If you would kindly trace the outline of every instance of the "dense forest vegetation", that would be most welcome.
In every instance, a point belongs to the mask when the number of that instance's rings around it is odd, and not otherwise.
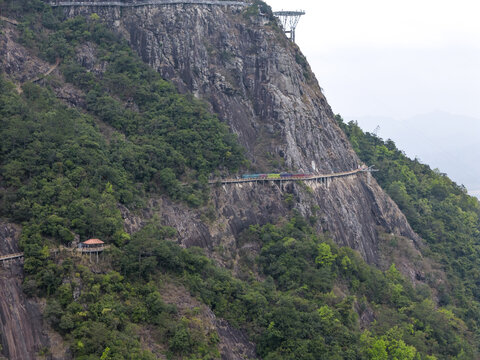
[[[155,326],[158,341],[164,343],[169,358],[208,359],[218,358],[216,332],[202,332],[193,318],[179,317],[175,305],[167,305],[162,299],[162,288],[166,282],[174,282],[183,286],[233,325],[245,329],[257,345],[257,352],[265,359],[392,359],[403,360],[426,359],[472,359],[476,356],[466,324],[446,308],[437,308],[426,291],[415,290],[393,265],[385,273],[367,264],[350,248],[339,248],[326,238],[315,234],[309,224],[300,216],[293,214],[291,220],[281,224],[252,227],[242,235],[242,241],[257,242],[261,248],[258,258],[244,260],[244,274],[238,278],[228,270],[220,268],[199,249],[183,249],[169,239],[176,237],[175,230],[150,224],[134,235],[123,248],[111,250],[106,256],[111,259],[111,270],[104,274],[95,274],[67,255],[60,264],[49,263],[49,267],[56,270],[57,282],[50,288],[45,317],[69,342],[77,359],[97,359],[102,355],[106,359],[154,359],[150,352],[140,350],[138,329],[147,326]],[[376,320],[365,329],[360,326],[359,314],[374,311]],[[254,273],[259,273],[264,280],[258,280]]]
[[[62,22],[52,15],[52,10],[41,2],[22,1],[11,3],[13,13],[21,12],[26,20],[21,26],[22,41],[39,55],[52,61],[62,55],[62,71],[66,79],[84,90],[86,107],[83,111],[71,109],[57,100],[49,87],[45,88],[29,83],[24,84],[22,95],[17,94],[13,86],[0,78],[2,126],[0,130],[3,141],[0,146],[2,179],[0,215],[9,217],[18,222],[28,222],[26,234],[33,239],[36,234],[55,237],[65,243],[73,241],[72,231],[84,239],[96,234],[119,245],[125,236],[121,231],[121,218],[116,206],[117,201],[134,208],[146,193],[165,193],[175,200],[184,200],[192,206],[200,206],[208,200],[207,178],[214,169],[236,170],[243,160],[243,154],[234,137],[216,117],[208,113],[204,105],[188,96],[179,95],[172,86],[141,62],[125,44],[110,34],[95,16],[89,19],[78,18]],[[75,56],[75,48],[87,44],[96,44],[97,58],[107,68],[101,75],[81,66]],[[99,131],[98,120],[116,130],[106,139]]]
[[[162,290],[168,283],[186,289],[229,323],[246,331],[263,359],[346,359],[395,360],[478,359],[478,270],[479,204],[445,176],[405,157],[393,144],[364,133],[354,124],[339,122],[362,159],[382,169],[377,178],[404,211],[418,233],[429,243],[423,252],[443,264],[450,277],[444,287],[433,290],[426,285],[414,287],[392,264],[385,272],[367,264],[353,250],[336,246],[326,235],[315,233],[311,224],[294,211],[279,223],[252,227],[241,234],[239,242],[256,244],[260,252],[242,256],[238,274],[220,267],[198,248],[184,249],[176,244],[177,230],[159,225],[154,220],[132,236],[125,234],[118,203],[137,208],[152,194],[163,194],[194,207],[204,206],[210,198],[206,182],[211,173],[234,171],[246,161],[234,135],[196,99],[176,93],[174,87],[140,61],[132,51],[94,16],[64,20],[41,1],[32,0],[0,1],[2,14],[21,20],[19,28],[22,43],[34,53],[53,64],[59,58],[64,79],[83,91],[84,109],[69,108],[53,95],[58,79],[46,78],[41,85],[23,83],[21,95],[3,74],[0,81],[0,217],[22,224],[21,246],[25,253],[24,293],[48,299],[44,317],[64,338],[76,359],[156,359],[159,351],[170,359],[219,359],[218,333],[199,324],[198,313],[180,314],[178,307],[165,301]],[[77,234],[82,241],[95,235],[112,244],[100,271],[93,272],[83,261],[64,252],[52,259],[48,248],[71,243]],[[143,347],[141,335],[148,328],[161,350]],[[93,63],[81,60],[80,48],[87,47],[95,54]]]
[[[417,159],[412,160],[396,147],[391,139],[385,141],[371,133],[363,132],[355,121],[345,123],[341,117],[337,115],[337,122],[348,136],[355,151],[364,162],[375,166],[382,170],[374,173],[376,179],[398,205],[416,232],[429,244],[424,250],[425,255],[434,259],[443,265],[449,281],[437,289],[439,305],[448,306],[467,323],[474,334],[478,344],[480,339],[480,204],[477,198],[468,195],[465,188],[456,184],[445,175],[422,163]]]

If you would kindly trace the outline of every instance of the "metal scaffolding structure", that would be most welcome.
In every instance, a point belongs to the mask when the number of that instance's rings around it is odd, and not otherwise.
[[[281,11],[274,12],[274,15],[278,17],[280,21],[285,32],[294,43],[295,41],[295,31],[301,16],[305,15],[305,11],[301,10],[293,11],[285,11],[283,10]]]

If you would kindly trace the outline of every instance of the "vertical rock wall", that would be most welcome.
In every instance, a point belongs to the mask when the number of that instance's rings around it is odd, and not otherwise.
[[[163,77],[176,83],[181,92],[190,92],[207,101],[220,118],[229,124],[247,150],[250,160],[261,170],[289,169],[301,171],[341,171],[358,167],[358,161],[345,137],[332,119],[333,115],[306,61],[297,46],[288,41],[274,20],[265,15],[250,15],[248,7],[185,5],[145,6],[130,8],[106,7],[78,7],[64,8],[68,16],[85,15],[95,12],[125,37],[144,60],[161,73]]]
[[[43,324],[40,307],[35,301],[27,298],[22,290],[21,283],[23,275],[23,269],[21,261],[17,259],[0,265],[0,342],[3,349],[0,353],[10,360],[32,360],[37,359],[37,353],[44,347],[48,345],[48,341],[47,337],[43,332]],[[18,245],[18,238],[21,230],[15,225],[0,221],[0,255],[19,252]]]

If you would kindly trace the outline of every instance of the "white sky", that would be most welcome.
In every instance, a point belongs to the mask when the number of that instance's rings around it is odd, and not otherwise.
[[[273,10],[306,10],[306,15],[300,20],[296,34],[298,44],[310,63],[335,113],[339,113],[348,119],[358,116],[385,116],[393,118],[403,118],[433,111],[442,111],[480,118],[480,0],[405,0],[401,1],[379,0],[295,0],[266,0]]]

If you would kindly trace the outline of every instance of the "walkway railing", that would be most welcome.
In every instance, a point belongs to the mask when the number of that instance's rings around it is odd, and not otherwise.
[[[288,177],[272,178],[257,178],[225,179],[213,180],[209,181],[209,184],[233,184],[237,183],[260,182],[265,182],[272,181],[276,182],[297,181],[307,181],[328,179],[335,178],[344,177],[357,174],[358,172],[375,171],[370,168],[366,167],[362,167],[351,171],[327,174],[312,174],[308,176],[300,177],[292,176]]]
[[[90,2],[86,1],[60,1],[56,2],[52,1],[48,4],[53,7],[85,6],[96,7],[136,7],[152,5],[176,5],[181,4],[204,5],[233,6],[248,6],[249,4],[244,2],[238,1],[205,0],[145,0],[141,1],[126,2],[116,1],[94,1]]]
[[[354,175],[360,172],[366,172],[379,171],[371,167],[363,166],[354,170],[343,172],[327,174],[313,174],[309,176],[299,177],[293,175],[289,177],[271,178],[257,178],[235,179],[211,180],[208,184],[230,184],[254,182],[268,182],[272,181],[275,182],[298,181],[315,181],[349,176]],[[97,247],[69,248],[51,249],[50,252],[55,253],[63,249],[74,252],[87,253],[97,253],[102,252],[110,247],[110,245],[104,245]],[[0,262],[24,257],[24,252],[20,253],[17,253],[5,255],[0,255]]]
[[[91,253],[102,252],[110,247],[110,245],[104,245],[102,246],[97,247],[93,247],[87,248],[88,247],[80,248],[76,248],[74,251],[82,253]]]
[[[107,249],[110,248],[110,245],[103,245],[103,246],[87,248],[71,248],[63,247],[50,249],[50,253],[56,254],[60,251],[64,250],[72,252],[85,253],[97,253],[102,252]],[[11,260],[17,259],[25,257],[23,252],[18,252],[20,253],[16,253],[4,255],[0,255],[0,262],[4,262],[10,260]]]
[[[17,253],[5,255],[1,255],[0,258],[0,262],[24,257],[24,253],[22,251],[21,253]]]

